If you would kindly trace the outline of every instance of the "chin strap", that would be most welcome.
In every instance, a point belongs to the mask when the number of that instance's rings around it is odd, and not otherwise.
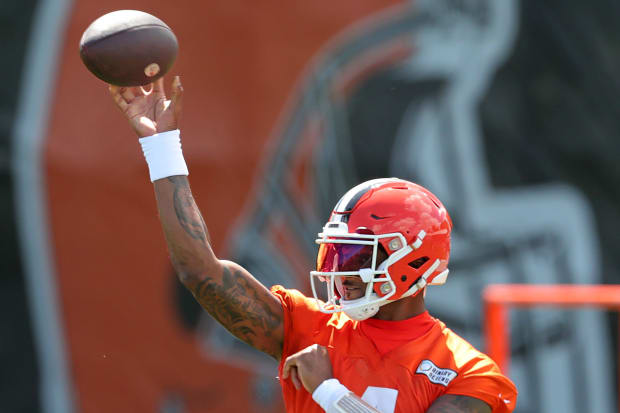
[[[373,316],[378,312],[380,306],[379,302],[366,305],[351,309],[343,309],[344,313],[352,319],[358,321],[362,321],[369,318]],[[353,300],[345,300],[341,299],[340,301],[342,306],[351,305],[355,305],[367,299],[365,297],[361,297],[361,298]],[[379,298],[374,294],[373,294],[374,298]]]

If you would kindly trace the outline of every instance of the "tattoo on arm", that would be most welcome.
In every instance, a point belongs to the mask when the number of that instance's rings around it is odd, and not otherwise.
[[[199,221],[188,212],[188,210],[198,211],[193,208],[195,201],[191,193],[187,179],[180,176],[173,176],[167,178],[174,186],[173,202],[176,215],[180,224],[187,234],[191,236],[192,238],[206,243],[209,239],[208,231],[202,215],[198,212],[198,217]]]
[[[206,278],[192,288],[192,292],[203,307],[220,323],[234,335],[248,344],[277,358],[281,349],[266,348],[264,342],[271,342],[275,339],[280,340],[275,335],[282,323],[282,316],[275,313],[259,294],[257,283],[251,283],[237,271],[233,274],[228,266],[224,266],[221,279]]]
[[[159,206],[166,209],[160,215],[165,217],[163,225],[173,265],[182,282],[191,292],[204,309],[235,336],[252,346],[278,359],[281,355],[283,335],[283,316],[280,303],[264,286],[241,267],[231,262],[218,260],[212,252],[207,228],[193,197],[186,176],[173,176],[166,179],[171,185],[169,195],[160,193],[162,200],[171,195],[174,212],[169,209],[170,203],[166,200]]]
[[[491,409],[490,406],[481,400],[476,398],[462,395],[456,395],[446,394],[446,395],[439,397],[431,406],[427,411],[427,413],[491,413]]]

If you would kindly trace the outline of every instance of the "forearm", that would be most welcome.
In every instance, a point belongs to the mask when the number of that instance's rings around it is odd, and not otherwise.
[[[208,231],[201,214],[195,202],[190,189],[188,180],[186,176],[173,176],[154,181],[154,186],[160,220],[174,269],[182,282],[190,288],[200,282],[212,272],[217,272],[216,268],[220,264],[211,247]]]

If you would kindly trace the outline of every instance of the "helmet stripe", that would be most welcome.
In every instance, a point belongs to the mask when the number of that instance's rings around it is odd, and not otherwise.
[[[356,186],[350,190],[339,200],[334,209],[334,213],[341,214],[349,213],[365,193],[372,189],[384,184],[395,180],[395,178],[379,178],[381,179],[376,179],[365,182]]]

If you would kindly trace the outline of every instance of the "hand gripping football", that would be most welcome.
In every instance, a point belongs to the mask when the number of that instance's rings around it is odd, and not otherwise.
[[[148,84],[163,76],[173,65],[178,52],[178,43],[176,37],[170,28],[161,20],[147,13],[134,10],[119,10],[104,15],[95,20],[83,33],[80,43],[80,56],[85,65],[95,76],[108,83],[119,86],[139,86]]]

